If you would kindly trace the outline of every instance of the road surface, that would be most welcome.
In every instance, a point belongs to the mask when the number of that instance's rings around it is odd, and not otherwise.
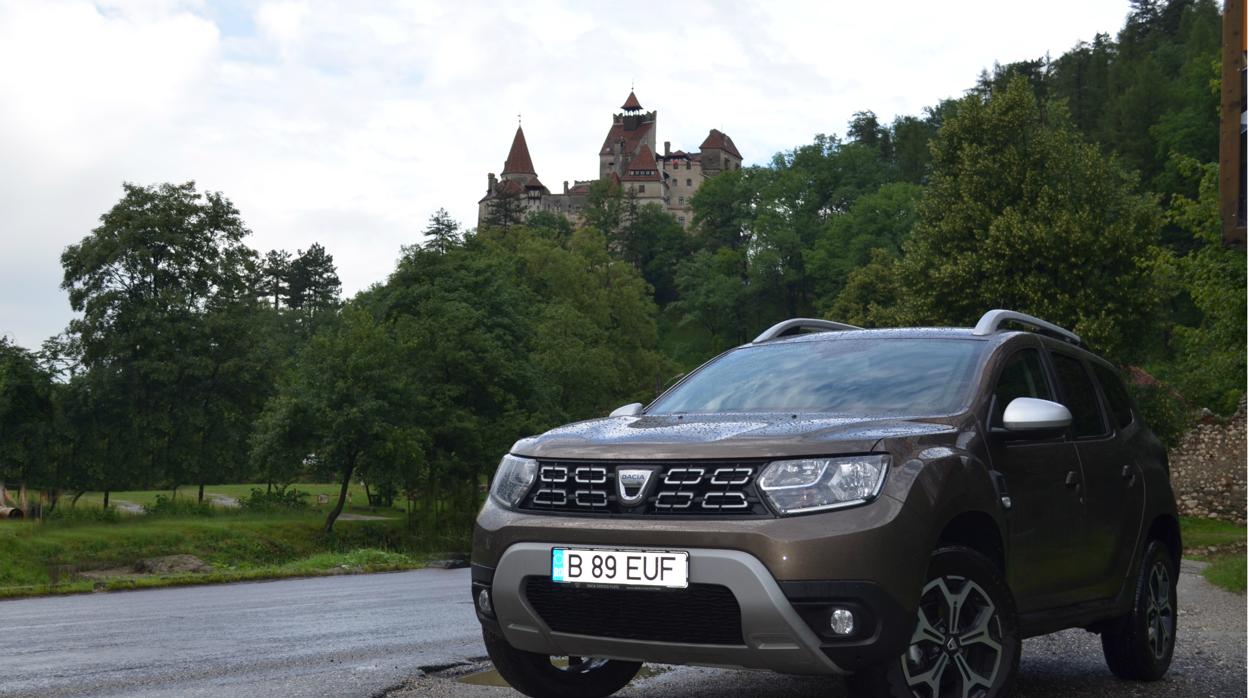
[[[0,696],[347,696],[399,698],[422,696],[515,696],[508,689],[488,686],[491,676],[467,594],[467,570],[422,570],[410,572],[98,594],[0,602]],[[1077,630],[1025,642],[1017,695],[1026,698],[1045,696],[1245,696],[1245,599],[1210,587],[1187,562],[1180,578],[1180,643],[1170,674],[1162,683],[1142,685],[1117,682],[1105,668],[1096,636]],[[622,696],[771,696],[789,698],[845,696],[839,681],[699,668],[660,667],[622,692]]]

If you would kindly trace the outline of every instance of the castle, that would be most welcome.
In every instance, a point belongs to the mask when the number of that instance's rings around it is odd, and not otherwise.
[[[635,196],[639,204],[655,203],[661,206],[687,228],[692,221],[691,198],[704,180],[721,172],[741,168],[742,158],[731,138],[719,130],[711,129],[697,152],[671,151],[669,142],[664,141],[661,155],[656,149],[657,111],[645,111],[631,90],[619,113],[615,114],[599,154],[599,179],[611,179]],[[574,222],[579,222],[593,180],[565,182],[561,193],[553,193],[538,179],[522,128],[518,126],[501,174],[489,173],[486,195],[479,201],[479,225],[485,220],[492,205],[501,197],[515,197],[524,213],[544,211],[562,214]]]

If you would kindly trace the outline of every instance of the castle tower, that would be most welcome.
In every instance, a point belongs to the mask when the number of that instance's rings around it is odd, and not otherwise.
[[[652,154],[656,151],[657,111],[645,112],[633,90],[629,94],[621,108],[621,113],[614,114],[612,125],[605,139],[599,155],[600,161],[599,177],[603,178],[614,175],[622,177],[627,174],[630,161],[639,154],[643,146],[648,147]]]
[[[485,220],[492,201],[502,196],[520,198],[523,209],[527,211],[541,210],[543,205],[543,197],[548,197],[552,194],[538,179],[522,128],[518,125],[512,144],[500,175],[496,177],[493,172],[488,174],[486,195],[479,201],[479,222]]]
[[[711,129],[707,137],[700,146],[701,164],[705,176],[709,177],[720,172],[741,168],[742,157],[731,138],[724,133],[716,129]]]
[[[515,135],[501,174],[502,179],[521,179],[527,176],[537,177],[522,128],[518,125]]]

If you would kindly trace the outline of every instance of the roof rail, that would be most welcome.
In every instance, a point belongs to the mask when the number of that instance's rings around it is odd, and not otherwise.
[[[989,335],[1000,331],[1002,325],[1008,322],[1012,322],[1038,330],[1041,334],[1048,334],[1077,345],[1083,346],[1083,342],[1079,335],[1057,325],[1024,313],[1003,309],[995,309],[987,312],[981,317],[972,331],[972,335]]]
[[[863,328],[847,324],[820,319],[802,318],[793,318],[775,324],[759,335],[753,340],[753,344],[763,343],[789,334],[797,330],[808,329],[820,332],[833,331],[858,330]]]

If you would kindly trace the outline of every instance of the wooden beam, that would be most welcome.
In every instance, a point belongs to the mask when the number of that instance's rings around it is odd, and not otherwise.
[[[1245,0],[1225,0],[1223,20],[1219,164],[1219,185],[1220,207],[1224,245],[1245,249],[1245,224],[1244,220],[1245,200],[1245,139],[1242,123],[1245,101],[1245,52],[1248,47],[1245,43]]]

